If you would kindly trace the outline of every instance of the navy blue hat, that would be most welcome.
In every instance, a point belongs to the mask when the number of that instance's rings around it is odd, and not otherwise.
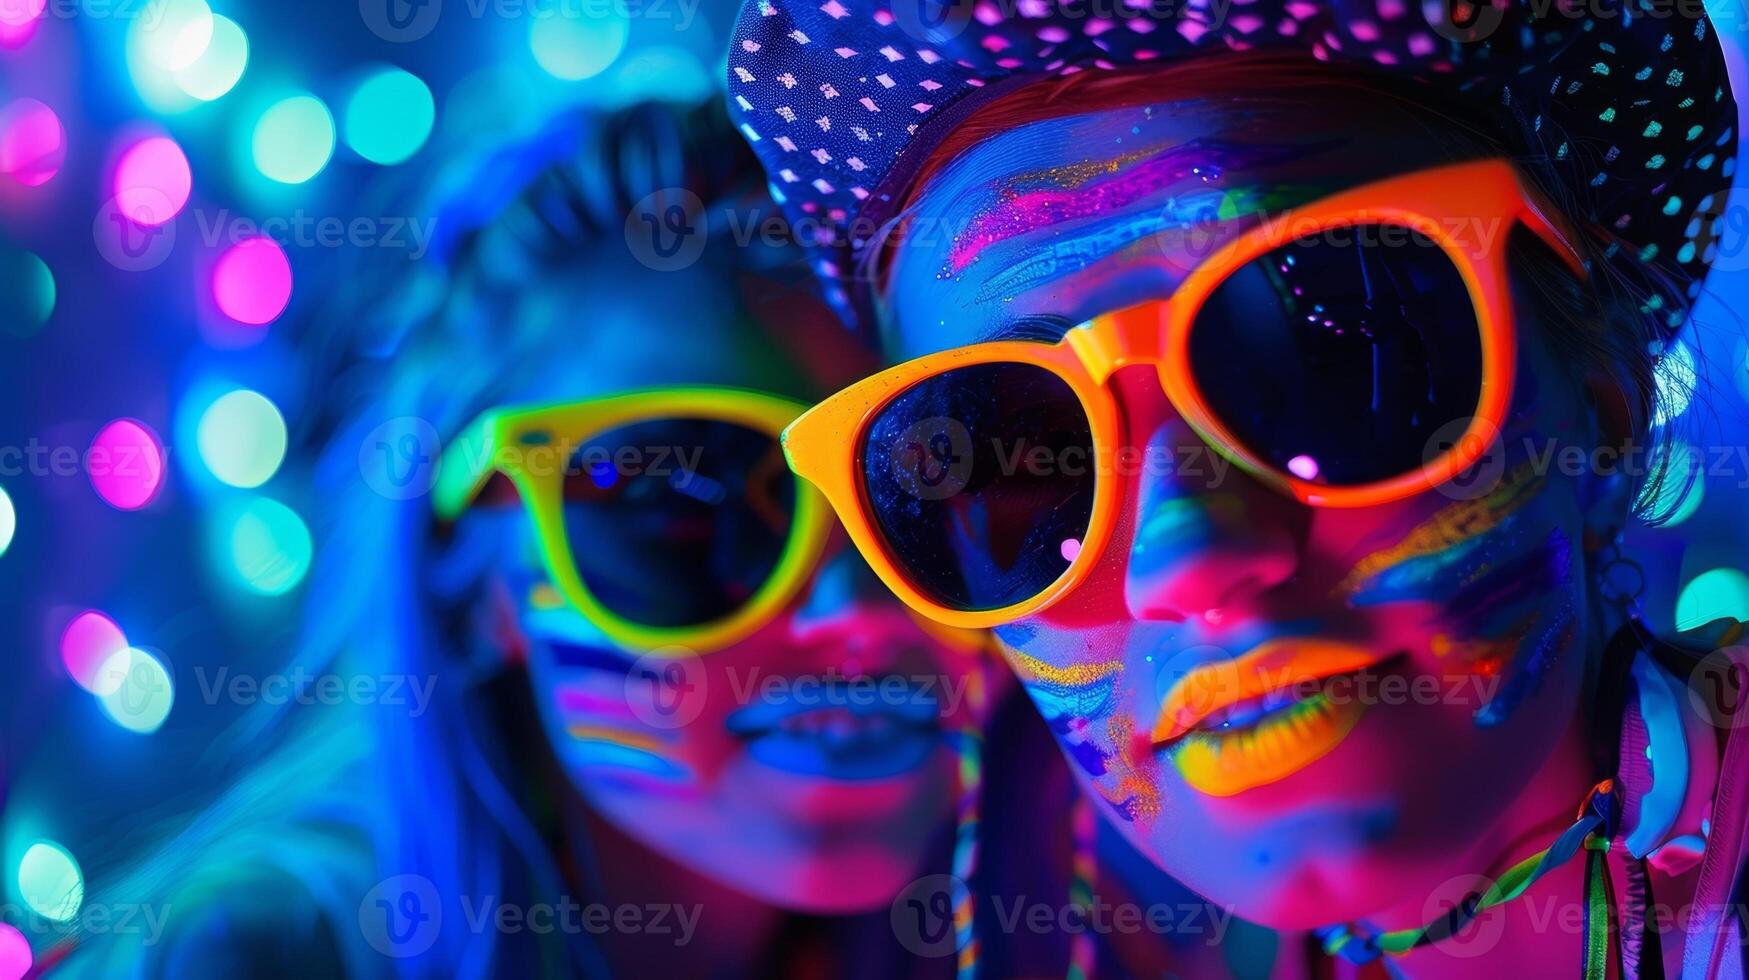
[[[1569,189],[1568,202],[1603,232],[1610,262],[1647,292],[1642,311],[1665,334],[1680,326],[1716,251],[1711,227],[1723,210],[1736,160],[1736,112],[1719,43],[1699,4],[1649,4],[1647,0],[1486,0],[1478,7],[1456,0],[1464,22],[1454,22],[1446,0],[1264,0],[1111,0],[1103,17],[1085,0],[749,0],[741,12],[728,57],[730,113],[766,169],[773,195],[796,224],[835,305],[848,315],[867,311],[854,274],[858,261],[904,192],[908,177],[938,141],[992,92],[1025,81],[1231,50],[1297,51],[1326,62],[1349,62],[1431,83],[1472,103],[1506,107],[1542,148]]]

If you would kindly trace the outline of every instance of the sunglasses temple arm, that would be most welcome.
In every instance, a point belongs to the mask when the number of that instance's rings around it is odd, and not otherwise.
[[[440,521],[449,522],[458,518],[480,491],[493,471],[491,463],[495,450],[496,415],[487,413],[468,426],[444,448],[432,490],[432,505],[434,514]]]

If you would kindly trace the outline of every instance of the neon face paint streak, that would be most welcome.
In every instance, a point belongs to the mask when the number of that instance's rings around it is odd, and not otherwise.
[[[555,664],[561,667],[583,670],[590,670],[623,676],[630,672],[633,661],[617,650],[591,645],[581,645],[549,640],[542,643],[550,653]]]
[[[1034,658],[1008,646],[1008,660],[1016,676],[1026,688],[1044,718],[1051,723],[1061,719],[1094,717],[1104,712],[1109,704],[1113,682],[1122,666],[1114,661],[1092,664],[1077,664],[1060,667]]]
[[[622,691],[618,696],[600,693],[580,684],[572,683],[560,683],[555,690],[555,697],[560,710],[567,716],[581,716],[586,719],[597,719],[608,718],[635,721],[636,717]]]
[[[1436,657],[1461,661],[1469,675],[1488,677],[1496,676],[1522,647],[1540,614],[1532,612],[1517,620],[1501,638],[1460,639],[1444,634],[1436,634],[1431,641],[1431,648]]]
[[[1193,181],[1192,187],[1212,183],[1241,157],[1259,156],[1261,149],[1193,139],[1142,159],[1139,155],[1107,161],[1083,162],[1004,179],[996,203],[978,213],[955,241],[947,259],[947,271],[957,275],[989,246],[1045,228],[1118,211],[1147,198]],[[1102,179],[1088,180],[1095,173],[1105,173]],[[1028,183],[1047,186],[1024,189]]]
[[[1131,246],[1148,241],[1168,230],[1193,228],[1233,194],[1213,191],[1174,200],[1158,210],[1122,221],[1114,226],[1104,226],[1054,241],[991,278],[978,289],[975,298],[981,302],[1021,292],[1036,284],[1078,272]]]
[[[1499,526],[1513,513],[1534,497],[1544,485],[1544,478],[1527,462],[1510,471],[1497,489],[1477,499],[1457,502],[1442,509],[1391,546],[1362,557],[1335,590],[1336,594],[1352,596],[1378,575],[1405,562],[1438,554],[1476,538]]]
[[[1113,678],[1121,670],[1121,663],[1117,661],[1087,664],[1073,664],[1060,667],[1040,660],[1010,647],[1008,653],[1013,669],[1020,680],[1028,683],[1041,682],[1066,687],[1082,687]]]
[[[1527,650],[1521,650],[1518,662],[1510,668],[1510,674],[1499,692],[1485,705],[1475,712],[1474,721],[1477,727],[1486,728],[1499,724],[1511,716],[1523,701],[1536,692],[1557,655],[1571,647],[1576,633],[1576,620],[1570,605],[1565,605],[1553,616],[1553,621]]]
[[[566,759],[571,765],[592,770],[587,777],[592,780],[610,772],[639,774],[667,781],[683,781],[692,779],[690,771],[671,760],[633,747],[602,742],[573,743],[565,752]]]
[[[1476,622],[1522,606],[1526,603],[1540,601],[1564,588],[1570,580],[1572,556],[1570,539],[1560,528],[1551,530],[1542,547],[1495,567],[1454,594],[1445,604],[1445,615],[1454,621]]]

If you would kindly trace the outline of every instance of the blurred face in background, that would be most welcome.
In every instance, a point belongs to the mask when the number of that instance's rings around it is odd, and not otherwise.
[[[984,720],[988,658],[967,635],[925,630],[875,580],[837,531],[797,599],[743,641],[705,653],[625,648],[609,639],[554,590],[529,520],[508,480],[496,476],[457,525],[453,545],[488,551],[492,570],[474,619],[505,654],[525,662],[542,731],[577,793],[614,827],[676,863],[779,907],[820,912],[860,911],[886,905],[946,840],[956,801],[954,733]],[[655,621],[686,621],[731,611],[765,579],[787,535],[797,496],[775,437],[728,423],[680,418],[639,422],[597,434],[567,451],[565,526],[581,579],[616,612]],[[705,261],[674,272],[656,272],[605,246],[598,261],[536,282],[518,301],[517,322],[551,324],[550,341],[516,359],[504,406],[579,400],[661,385],[727,385],[803,399],[816,395],[863,353],[843,330],[793,295],[780,305],[784,314],[829,337],[817,366],[807,350],[752,322],[732,277]]]

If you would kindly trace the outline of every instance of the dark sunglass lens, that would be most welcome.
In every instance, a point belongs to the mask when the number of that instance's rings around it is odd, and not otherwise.
[[[610,611],[634,623],[656,627],[694,626],[714,621],[737,611],[769,580],[789,539],[795,508],[795,484],[773,435],[726,422],[706,419],[667,419],[626,425],[597,435],[573,453],[565,477],[564,525],[577,571],[589,592]]]
[[[1359,485],[1416,471],[1459,434],[1478,407],[1482,377],[1480,332],[1472,298],[1450,256],[1426,236],[1394,225],[1365,225],[1334,230],[1284,246],[1241,268],[1216,288],[1199,313],[1189,336],[1192,375],[1215,416],[1249,452],[1277,469],[1309,481],[1334,486]]]
[[[947,607],[968,611],[1000,608],[1034,597],[1060,578],[1079,549],[1090,522],[1096,480],[1090,424],[1081,403],[1066,382],[1045,369],[1025,364],[999,363],[955,369],[911,387],[880,411],[863,438],[862,470],[873,518],[897,562],[913,584]]]

